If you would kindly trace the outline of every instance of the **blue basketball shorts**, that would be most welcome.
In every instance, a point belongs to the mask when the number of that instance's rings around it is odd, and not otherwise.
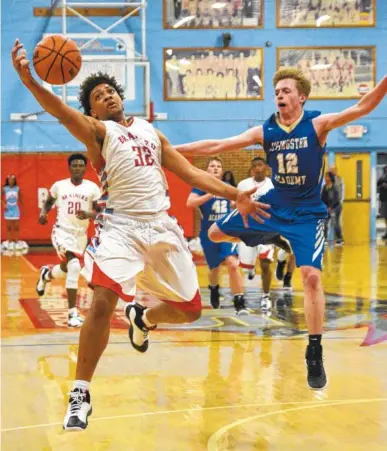
[[[259,223],[251,217],[248,218],[248,228],[244,227],[243,221],[241,216],[237,210],[235,210],[219,220],[217,224],[220,230],[227,235],[239,238],[242,241],[249,246],[254,246],[267,243],[267,236],[276,232],[289,241],[295,256],[297,266],[311,266],[321,270],[324,251],[324,230],[326,211],[324,206],[296,208],[280,208],[272,206],[270,210],[271,218],[265,220],[263,224]],[[265,195],[258,200],[262,202],[270,203],[270,198],[265,199]]]
[[[230,243],[226,242],[220,243],[215,243],[211,241],[208,237],[208,230],[205,230],[200,233],[200,240],[203,250],[206,261],[210,269],[215,269],[229,256],[238,254],[237,247],[237,243]]]

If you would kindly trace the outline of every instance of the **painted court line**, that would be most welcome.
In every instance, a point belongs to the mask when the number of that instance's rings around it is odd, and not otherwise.
[[[265,407],[289,405],[302,405],[302,407],[287,409],[289,410],[281,410],[247,418],[226,426],[218,430],[210,439],[221,431],[225,431],[237,425],[254,419],[290,411],[300,410],[309,408],[322,407],[326,405],[338,405],[375,402],[387,401],[387,398],[377,398],[373,399],[344,400],[308,401],[297,401],[287,402],[246,404],[240,405],[232,405],[208,407],[201,407],[177,410],[171,410],[147,412],[95,418],[89,418],[89,423],[100,421],[113,420],[127,418],[143,417],[181,413],[206,411],[228,409],[236,409],[250,407]],[[8,432],[56,426],[62,426],[62,422],[55,422],[53,423],[47,423],[7,428],[0,430],[3,432]]]
[[[289,408],[252,416],[233,422],[217,430],[210,438],[207,443],[207,451],[220,451],[217,445],[220,437],[231,429],[241,425],[255,420],[288,413],[293,412],[318,408],[347,405],[387,401],[387,398],[376,398],[374,399],[360,399],[336,401],[316,402],[314,400],[314,405],[304,405],[299,407]]]

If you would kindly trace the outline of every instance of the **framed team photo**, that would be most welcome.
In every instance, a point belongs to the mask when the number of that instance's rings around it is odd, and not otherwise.
[[[376,20],[376,0],[277,0],[277,27],[282,28],[313,28],[326,27],[330,28],[335,27],[374,27]]]
[[[263,100],[263,48],[164,48],[164,99],[172,101],[182,100],[186,101],[233,100]]]
[[[312,90],[309,99],[355,99],[359,98],[370,91],[375,86],[376,80],[376,48],[373,46],[364,46],[362,47],[298,47],[294,48],[286,47],[277,48],[277,68],[294,67],[299,69],[310,79],[312,86]]]
[[[164,28],[171,29],[226,28],[259,28],[263,26],[263,0],[167,0],[163,0]]]

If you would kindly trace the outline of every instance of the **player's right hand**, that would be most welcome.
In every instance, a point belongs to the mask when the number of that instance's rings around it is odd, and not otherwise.
[[[31,79],[32,77],[29,64],[29,60],[27,58],[26,51],[27,50],[23,49],[24,45],[20,43],[19,39],[16,39],[14,46],[11,53],[13,65],[15,69],[18,73],[22,81],[25,82]],[[19,49],[21,51],[19,54]]]
[[[47,216],[46,214],[42,214],[40,215],[38,220],[39,224],[43,225],[47,224],[48,220],[47,222]]]

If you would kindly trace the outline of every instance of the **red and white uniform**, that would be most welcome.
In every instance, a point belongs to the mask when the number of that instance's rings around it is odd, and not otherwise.
[[[106,287],[117,293],[124,301],[133,301],[137,287],[164,301],[175,303],[179,308],[196,310],[201,308],[199,289],[196,270],[188,246],[181,229],[176,220],[167,214],[170,204],[167,181],[161,165],[162,155],[161,143],[153,126],[146,121],[138,118],[131,118],[127,127],[112,121],[105,121],[106,131],[100,162],[97,169],[102,185],[103,193],[99,202],[105,207],[103,225],[98,238],[86,251],[83,275],[93,285]]]
[[[272,262],[274,259],[274,245],[259,245],[255,247],[251,247],[242,242],[239,244],[239,248],[238,252],[239,254],[240,266],[247,269],[254,269],[255,267],[256,260],[259,256],[259,260],[269,260]],[[257,191],[251,197],[255,199],[265,194],[270,190],[274,188],[274,186],[270,178],[266,177],[261,183],[254,180],[254,176],[243,180],[238,184],[238,189],[245,191],[257,187]]]
[[[51,237],[53,245],[62,260],[65,256],[66,251],[70,251],[79,257],[83,255],[87,242],[87,229],[89,224],[89,220],[80,220],[75,216],[80,210],[92,212],[93,202],[100,198],[101,193],[99,188],[95,183],[85,179],[78,185],[74,185],[70,178],[54,182],[50,190],[50,194],[56,200],[55,205],[57,209],[57,217],[56,222],[53,228]]]

